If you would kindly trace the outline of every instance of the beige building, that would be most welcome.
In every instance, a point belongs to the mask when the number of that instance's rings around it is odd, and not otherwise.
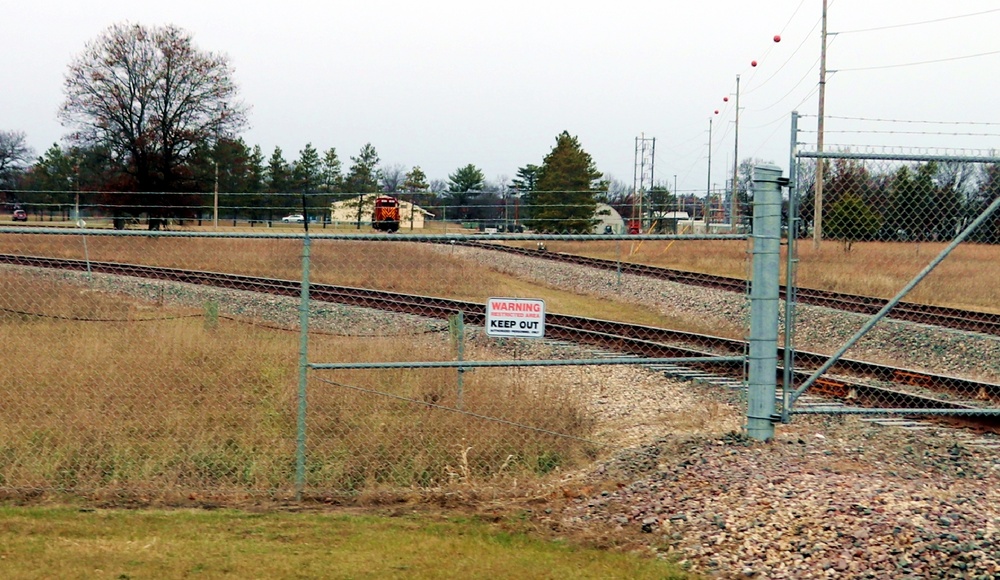
[[[371,221],[375,198],[381,194],[371,193],[356,198],[344,200],[331,204],[331,222],[335,225],[339,224],[344,225],[357,224],[359,220],[359,202],[360,204],[360,220],[362,227],[371,227]],[[400,208],[400,231],[412,229],[416,230],[425,228],[425,219],[434,218],[433,214],[407,201],[398,198]]]

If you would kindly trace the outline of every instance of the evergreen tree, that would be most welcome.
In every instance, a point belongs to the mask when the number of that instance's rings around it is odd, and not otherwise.
[[[321,178],[324,191],[332,193],[340,191],[343,185],[342,164],[337,153],[335,148],[331,147],[324,154],[321,170]]]
[[[264,156],[260,145],[254,145],[248,161],[248,170],[246,191],[249,195],[245,198],[244,204],[248,209],[250,222],[262,220],[269,216],[265,208],[266,204],[266,198],[263,194],[267,172],[264,163]]]
[[[219,219],[245,219],[249,217],[249,201],[246,193],[252,185],[253,181],[252,153],[242,138],[234,139],[223,138],[216,142],[211,150],[205,148],[198,156],[198,161],[194,164],[192,189],[204,192],[213,192],[217,189],[219,193]]]
[[[371,193],[379,191],[377,167],[379,163],[379,157],[375,149],[371,144],[367,143],[362,148],[357,157],[351,157],[352,164],[346,178],[345,188],[348,193]]]
[[[449,205],[456,207],[457,215],[462,219],[470,217],[469,203],[481,192],[486,178],[482,171],[472,164],[457,169],[455,173],[449,175],[449,185],[448,189]]]
[[[404,220],[409,222],[410,228],[412,231],[415,215],[415,205],[423,205],[426,201],[426,193],[429,187],[426,176],[422,169],[418,166],[414,166],[410,171],[406,173],[402,186],[404,191],[409,193],[410,211],[408,216],[401,216]]]
[[[449,191],[453,193],[462,193],[482,190],[485,180],[485,176],[481,170],[471,163],[458,169],[454,173],[449,175]]]
[[[404,190],[411,193],[426,191],[429,187],[426,175],[419,166],[414,166],[410,171],[406,173],[403,185]]]
[[[289,191],[290,173],[289,163],[284,158],[283,153],[280,147],[276,146],[269,160],[268,164],[266,180],[266,191],[273,193],[285,192]]]
[[[850,251],[854,241],[872,240],[881,227],[881,218],[856,194],[845,194],[831,206],[825,218],[824,232],[825,236],[843,242],[845,251]]]
[[[556,139],[556,145],[545,158],[539,172],[536,190],[528,194],[529,217],[525,225],[539,231],[578,233],[590,233],[597,222],[594,218],[597,205],[594,184],[602,175],[596,168],[590,155],[584,151],[577,138],[564,131]]]
[[[76,164],[72,156],[65,154],[60,145],[54,144],[29,168],[21,180],[23,189],[41,192],[22,200],[22,206],[26,211],[43,215],[47,213],[50,218],[57,212],[65,219],[73,202],[73,194],[69,191],[78,188],[77,179]]]
[[[308,143],[299,153],[299,158],[293,166],[291,175],[292,181],[292,189],[298,192],[305,193],[313,193],[320,190],[322,181],[321,170],[322,172],[321,163],[317,150],[313,147],[311,143]]]
[[[267,181],[266,191],[272,194],[283,194],[288,192],[290,188],[291,174],[289,165],[284,158],[280,147],[276,146],[269,160],[267,172]],[[269,221],[274,219],[274,210],[291,207],[294,202],[286,195],[269,195],[266,201],[266,213]]]
[[[378,176],[377,167],[379,163],[379,157],[375,149],[370,143],[366,143],[360,151],[358,156],[350,158],[352,163],[345,180],[344,192],[353,198],[356,217],[357,228],[360,229],[362,221],[373,211],[373,201],[366,198],[365,194],[378,192]]]
[[[920,166],[915,173],[908,167],[901,167],[897,172],[891,184],[891,203],[889,220],[887,220],[898,237],[905,240],[925,241],[933,237],[931,232],[933,228],[930,213],[934,211],[932,200],[936,198],[936,187],[933,182],[933,175],[936,170],[932,163]]]
[[[538,175],[541,168],[533,164],[529,164],[523,167],[517,169],[516,177],[512,180],[512,186],[518,193],[522,195],[535,190],[537,185]]]
[[[258,193],[263,192],[266,173],[264,165],[264,156],[260,145],[255,145],[252,150],[248,163],[248,171],[246,191],[249,193]]]

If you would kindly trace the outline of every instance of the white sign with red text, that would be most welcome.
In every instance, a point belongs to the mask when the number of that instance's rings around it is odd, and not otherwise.
[[[488,336],[497,337],[541,338],[544,336],[545,314],[544,300],[536,299],[501,298],[488,298],[486,313],[486,328]]]

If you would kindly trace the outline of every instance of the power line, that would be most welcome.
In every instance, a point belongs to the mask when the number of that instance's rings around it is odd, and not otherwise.
[[[762,112],[767,111],[779,105],[787,98],[799,88],[801,84],[807,80],[807,78],[815,72],[810,68],[788,92],[780,98],[775,100],[772,104],[762,108],[756,109],[752,109],[753,112]],[[819,62],[819,58],[814,61],[813,66]]]
[[[836,32],[835,34],[844,34],[859,33],[883,30],[928,24],[976,16],[1000,11],[1000,9],[992,9],[975,13],[946,17],[931,20],[909,23],[870,28],[841,31]]]
[[[868,67],[848,68],[842,68],[831,72],[848,72],[874,70],[907,67],[944,62],[967,59],[1000,54],[1000,50],[963,56],[923,61],[890,65]]]
[[[916,131],[873,130],[834,130],[826,129],[825,133],[850,134],[880,134],[903,135],[922,135],[945,136],[962,136],[985,137],[1000,137],[1000,134],[988,133],[972,133],[950,132]],[[810,131],[802,131],[805,132],[812,132]]]
[[[821,22],[818,18],[807,34],[804,35],[802,40],[788,58],[776,69],[774,73],[758,85],[754,86],[748,90],[743,93],[749,95],[759,88],[764,86],[780,73],[784,68],[800,51],[807,41],[812,40],[811,36]],[[801,8],[802,4],[797,7],[795,13]],[[784,27],[781,32],[784,33]],[[786,23],[786,28],[789,25]]]

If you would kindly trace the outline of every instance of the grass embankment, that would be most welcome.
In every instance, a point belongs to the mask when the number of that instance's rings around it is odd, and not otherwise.
[[[678,567],[651,558],[573,546],[565,542],[543,540],[470,519],[414,517],[387,517],[298,513],[252,514],[234,511],[82,511],[69,508],[0,508],[0,573],[5,578],[178,578],[182,577],[299,578],[688,578]]]

